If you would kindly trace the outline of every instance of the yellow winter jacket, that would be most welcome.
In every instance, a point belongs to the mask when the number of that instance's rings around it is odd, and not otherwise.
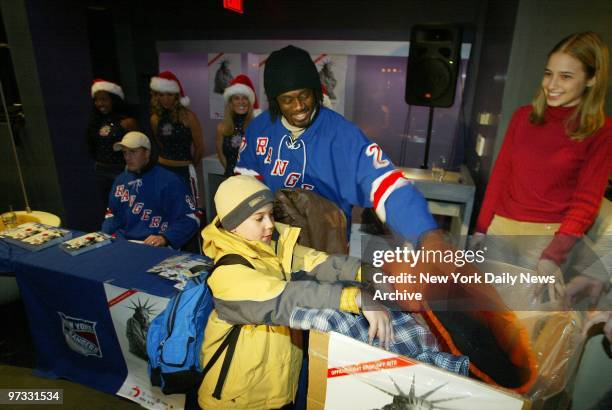
[[[198,399],[200,406],[206,409],[268,409],[279,408],[294,401],[302,359],[301,342],[299,335],[287,327],[292,309],[298,306],[314,308],[342,308],[349,311],[355,311],[356,307],[341,299],[353,299],[356,289],[338,281],[355,280],[359,270],[359,260],[341,256],[331,256],[296,244],[300,229],[277,223],[278,239],[269,245],[258,241],[248,241],[217,226],[219,221],[218,217],[202,231],[205,254],[216,261],[227,254],[239,254],[248,260],[255,269],[241,265],[222,265],[215,270],[208,280],[214,298],[215,306],[207,324],[200,359],[204,368],[234,324],[243,324],[229,370],[222,391],[220,401],[211,396],[218,380],[225,353],[221,355],[206,376],[199,390]]]

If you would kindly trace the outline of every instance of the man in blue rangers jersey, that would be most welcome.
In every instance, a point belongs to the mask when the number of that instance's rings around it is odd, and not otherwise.
[[[146,244],[152,246],[168,246],[179,248],[188,242],[199,228],[199,220],[195,214],[195,204],[183,181],[175,174],[156,164],[151,157],[151,147],[149,138],[142,133],[134,131],[125,134],[121,142],[115,143],[112,149],[123,152],[127,169],[116,178],[110,193],[108,207],[101,231],[130,239],[142,240]]]
[[[352,206],[373,207],[380,219],[405,238],[415,243],[420,239],[423,233],[436,229],[436,224],[428,209],[426,201],[420,192],[395,167],[379,146],[368,139],[358,127],[337,113],[322,106],[322,94],[319,76],[316,67],[306,51],[293,46],[288,46],[271,54],[267,60],[264,73],[264,85],[269,104],[269,110],[253,120],[247,129],[241,148],[235,173],[256,176],[274,191],[284,188],[299,188],[312,190],[335,203],[342,209],[350,222]]]

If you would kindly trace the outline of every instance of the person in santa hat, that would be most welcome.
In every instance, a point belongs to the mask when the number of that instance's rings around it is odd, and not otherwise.
[[[92,109],[86,133],[86,139],[90,153],[95,162],[94,168],[96,177],[96,181],[100,195],[99,202],[99,214],[103,215],[108,195],[114,180],[125,169],[125,164],[122,154],[113,151],[113,144],[119,142],[127,132],[138,130],[138,124],[124,100],[124,93],[120,85],[104,79],[95,79],[91,85]]]
[[[216,144],[217,154],[221,163],[225,169],[224,176],[232,176],[238,158],[239,148],[244,137],[246,128],[251,120],[261,112],[252,82],[248,76],[241,74],[232,80],[225,89],[223,94],[225,102],[225,107],[223,121],[218,124],[216,132]]]
[[[150,82],[150,88],[152,92],[151,101],[152,114],[150,120],[153,133],[160,147],[159,164],[181,176],[187,183],[196,201],[198,197],[195,168],[200,162],[204,153],[202,128],[195,114],[187,108],[190,101],[186,95],[180,82],[176,75],[169,71],[164,71],[153,77]]]

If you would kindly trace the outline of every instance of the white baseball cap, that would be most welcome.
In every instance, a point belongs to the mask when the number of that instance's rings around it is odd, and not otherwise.
[[[114,144],[113,147],[114,151],[120,151],[124,148],[134,149],[142,147],[150,151],[151,147],[149,138],[141,132],[135,131],[130,132],[126,133],[121,141]]]

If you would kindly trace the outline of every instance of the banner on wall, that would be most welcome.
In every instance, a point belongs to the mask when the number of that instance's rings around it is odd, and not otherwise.
[[[345,98],[347,67],[347,55],[337,55],[319,54],[312,57],[317,69],[321,83],[325,88],[331,102],[331,108],[344,116],[345,106]]]
[[[105,283],[104,286],[114,328],[124,357],[128,372],[126,379],[116,394],[133,401],[148,409],[162,410],[184,408],[185,404],[185,395],[181,394],[167,395],[163,394],[160,388],[152,386],[148,374],[147,365],[146,339],[149,325],[153,318],[165,308],[169,299],[119,287]]]
[[[217,53],[208,53],[208,73],[209,97],[210,119],[223,119],[224,107],[225,103],[223,97],[223,93],[225,89],[229,84],[233,78],[241,73],[241,54],[228,54],[221,52]]]
[[[317,54],[319,55],[310,55],[317,68],[322,85],[324,86],[331,101],[331,108],[344,116],[345,106],[345,98],[347,70],[347,55],[341,55]],[[259,88],[258,95],[265,96],[263,76],[266,60],[269,55],[258,55],[259,61]]]

